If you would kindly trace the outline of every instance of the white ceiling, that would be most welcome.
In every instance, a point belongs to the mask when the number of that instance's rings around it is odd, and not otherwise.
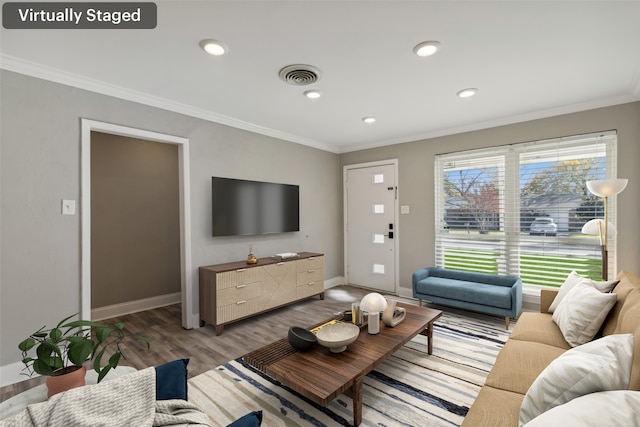
[[[157,1],[158,24],[155,30],[1,30],[2,68],[152,105],[338,153],[461,132],[598,107],[640,100],[640,1],[443,1]],[[321,79],[313,85],[300,87],[283,83],[278,76],[279,69],[290,64],[309,64],[321,69]],[[208,37],[226,42],[230,53],[221,57],[209,56],[197,44]],[[430,58],[419,58],[411,51],[417,43],[435,39],[442,44],[440,52]],[[469,87],[479,88],[477,96],[467,99],[456,98],[456,91]],[[307,89],[319,89],[324,96],[312,101],[301,95]],[[378,122],[368,125],[362,122],[363,116],[375,116]]]

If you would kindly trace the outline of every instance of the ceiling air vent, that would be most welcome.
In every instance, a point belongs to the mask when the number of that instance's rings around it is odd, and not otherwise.
[[[281,69],[279,73],[280,78],[285,82],[289,84],[300,86],[308,85],[317,82],[320,78],[320,71],[316,68],[310,65],[296,64],[287,66]]]

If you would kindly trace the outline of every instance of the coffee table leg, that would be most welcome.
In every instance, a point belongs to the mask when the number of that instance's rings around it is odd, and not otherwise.
[[[362,420],[362,389],[363,377],[361,376],[355,379],[355,381],[351,389],[353,405],[354,426],[356,427],[359,426]]]
[[[428,350],[428,355],[431,355],[433,350],[433,322],[431,322],[424,331],[420,332],[420,335],[426,336],[427,338]]]

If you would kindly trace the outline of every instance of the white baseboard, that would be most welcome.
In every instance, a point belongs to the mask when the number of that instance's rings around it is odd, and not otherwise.
[[[414,299],[413,296],[413,292],[412,288],[398,287],[397,290],[397,296],[405,298]]]
[[[346,284],[345,278],[341,276],[338,276],[324,281],[324,288],[327,289],[337,286]]]
[[[169,294],[153,297],[113,305],[92,309],[91,312],[91,320],[98,321],[105,319],[116,317],[161,307],[182,302],[181,301],[181,292]]]

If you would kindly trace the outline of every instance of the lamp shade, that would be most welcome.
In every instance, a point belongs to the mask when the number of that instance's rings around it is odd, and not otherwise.
[[[582,234],[593,235],[600,235],[602,231],[600,229],[604,230],[604,219],[600,218],[596,218],[598,219],[593,219],[584,224],[581,231]],[[609,221],[608,226],[609,233],[616,234],[618,233],[614,225]]]
[[[597,196],[604,197],[609,197],[618,194],[624,190],[628,183],[628,179],[605,179],[601,180],[597,180],[587,181],[586,184],[590,192]]]
[[[360,307],[363,311],[372,312],[380,312],[385,310],[387,306],[387,301],[381,294],[377,293],[369,293],[361,300]]]

